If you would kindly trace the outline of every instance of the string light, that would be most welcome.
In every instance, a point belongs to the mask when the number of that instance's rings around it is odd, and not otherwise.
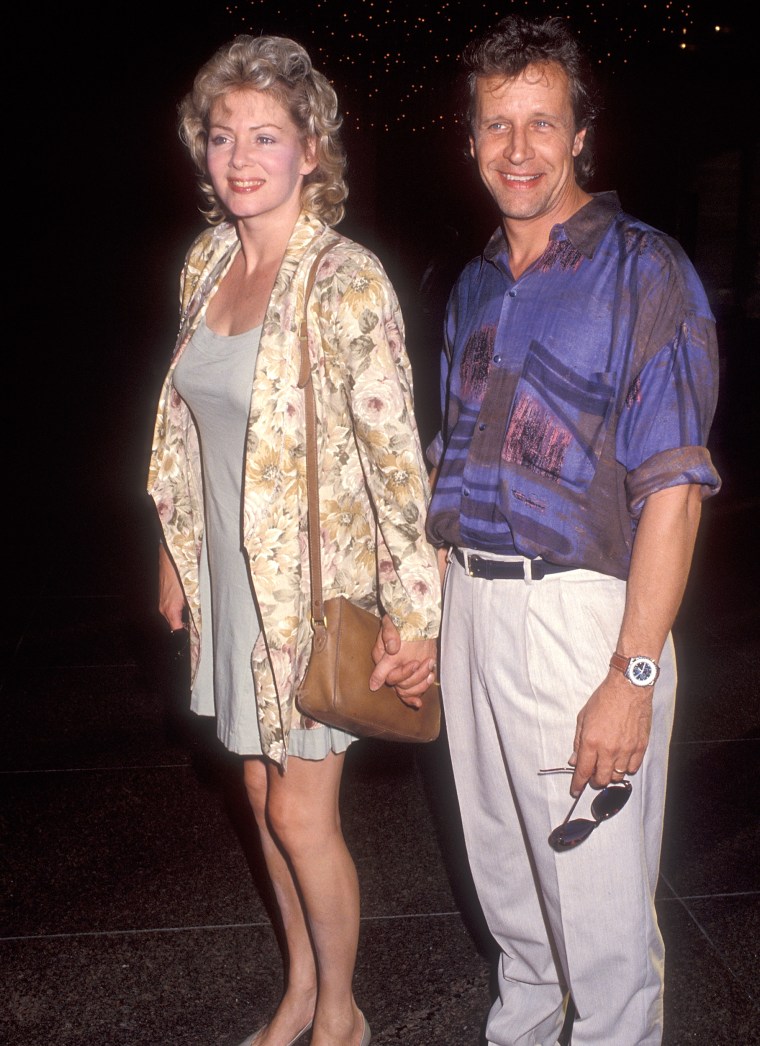
[[[511,12],[531,17],[557,15],[569,18],[575,30],[590,43],[607,75],[614,76],[617,68],[626,66],[636,50],[639,55],[655,48],[681,53],[693,50],[704,36],[725,36],[725,26],[716,25],[715,15],[697,13],[697,0],[510,0],[498,4],[491,0],[384,0],[315,0],[310,4],[282,4],[272,0],[243,0],[225,7],[235,33],[290,35],[307,47],[317,67],[329,75],[339,92],[345,121],[351,127],[374,126],[390,132],[399,125],[416,132],[433,129],[449,130],[455,113],[440,113],[440,106],[456,73],[459,54],[467,40]],[[405,106],[413,101],[415,115],[413,127]]]

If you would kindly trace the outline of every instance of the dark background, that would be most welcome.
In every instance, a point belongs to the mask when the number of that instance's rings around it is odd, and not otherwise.
[[[748,484],[756,436],[759,204],[756,90],[748,22],[736,3],[665,4],[476,3],[322,4],[252,3],[236,5],[115,4],[103,11],[69,6],[43,18],[35,9],[13,43],[17,71],[9,148],[13,173],[7,209],[14,213],[7,365],[7,479],[13,507],[12,586],[80,591],[103,582],[149,604],[152,577],[144,556],[151,525],[143,488],[155,400],[174,340],[178,273],[185,250],[203,224],[191,164],[176,136],[176,107],[201,62],[238,31],[288,34],[302,41],[335,84],[344,110],[351,198],[340,230],[376,249],[396,285],[404,309],[423,441],[437,426],[438,345],[443,302],[457,270],[483,243],[496,222],[466,156],[463,134],[452,119],[455,57],[471,31],[508,12],[569,14],[597,60],[606,103],[597,135],[598,169],[590,190],[616,188],[626,209],[679,238],[699,269],[719,321],[723,364],[721,402],[711,445],[728,488]],[[434,285],[421,293],[421,278],[431,261],[436,264]],[[678,47],[680,24],[688,26],[686,49]]]
[[[617,188],[626,209],[677,236],[697,264],[719,322],[722,391],[710,444],[725,487],[705,505],[696,561],[676,630],[679,688],[657,906],[667,953],[666,1046],[725,1046],[758,1042],[758,641],[757,473],[759,169],[754,37],[737,3],[676,0],[502,3],[473,0],[314,0],[306,4],[251,0],[234,4],[32,5],[6,13],[3,59],[12,98],[6,142],[7,300],[4,370],[5,498],[13,536],[6,555],[0,705],[0,912],[0,1041],[29,1046],[47,1043],[174,1044],[236,1042],[277,1005],[276,946],[257,886],[259,866],[238,767],[213,741],[213,723],[188,714],[186,664],[172,659],[155,605],[155,535],[144,485],[155,400],[175,338],[177,275],[185,249],[203,225],[191,167],[175,133],[176,106],[200,64],[238,29],[296,35],[335,82],[344,108],[351,194],[343,230],[376,249],[394,280],[405,310],[421,428],[426,439],[437,424],[438,344],[443,300],[458,267],[482,246],[495,221],[450,115],[454,57],[473,29],[510,10],[570,14],[597,57],[606,93],[593,190]],[[363,920],[355,989],[379,1043],[444,1046],[475,1042],[489,1001],[490,943],[469,881],[444,735],[432,746],[354,745],[347,760],[341,814],[362,881]],[[421,276],[433,258],[441,263],[430,293],[421,293]]]

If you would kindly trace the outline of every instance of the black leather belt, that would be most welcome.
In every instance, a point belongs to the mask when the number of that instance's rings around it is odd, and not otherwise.
[[[467,572],[469,576],[488,580],[503,579],[523,580],[524,579],[541,580],[544,576],[576,569],[575,567],[553,564],[539,558],[510,562],[502,560],[485,558],[476,554],[466,553],[458,548],[453,548],[454,556]]]

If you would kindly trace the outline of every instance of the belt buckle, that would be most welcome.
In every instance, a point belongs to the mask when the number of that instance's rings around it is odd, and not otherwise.
[[[460,548],[459,550],[461,554],[465,571],[468,576],[478,578],[482,576],[476,572],[473,565],[476,562],[481,558],[471,554],[467,549]]]
[[[475,577],[479,576],[473,570],[472,560],[476,560],[478,558],[471,555],[468,551],[463,550],[464,564],[467,575],[471,577]]]
[[[546,574],[545,566],[540,557],[532,558],[526,561],[525,569],[526,581],[530,582],[543,580]]]

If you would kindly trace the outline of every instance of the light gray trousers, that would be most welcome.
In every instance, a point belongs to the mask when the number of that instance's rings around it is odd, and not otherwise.
[[[469,861],[484,915],[501,952],[498,974],[499,995],[490,1012],[486,1033],[490,1046],[554,1046],[562,1025],[565,994],[570,991],[577,1011],[572,1046],[655,1046],[661,1042],[664,951],[654,906],[661,843],[668,754],[676,688],[675,660],[670,637],[661,658],[661,674],[655,689],[652,732],[642,768],[631,780],[634,789],[626,806],[575,849],[555,854],[546,837],[570,812],[569,775],[538,776],[538,769],[562,766],[571,754],[577,713],[607,673],[610,654],[615,650],[625,599],[625,582],[585,570],[550,575],[539,581],[476,579],[452,558],[446,576],[441,647],[441,678],[446,724]],[[572,815],[586,818],[595,792],[587,787]]]

